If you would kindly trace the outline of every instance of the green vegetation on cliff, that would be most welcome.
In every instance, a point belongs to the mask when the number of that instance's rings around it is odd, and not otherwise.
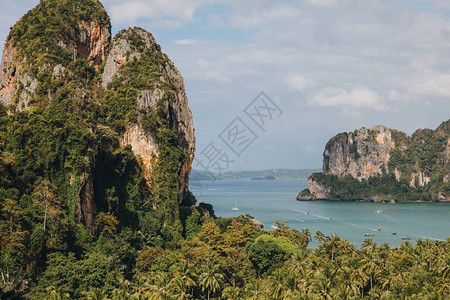
[[[40,71],[39,67],[46,65],[54,66],[58,64],[66,65],[71,59],[71,53],[61,45],[65,45],[65,47],[74,46],[80,34],[80,27],[76,26],[81,22],[86,22],[89,27],[91,22],[95,22],[99,25],[110,26],[110,21],[108,16],[101,3],[96,0],[80,0],[76,1],[70,0],[42,0],[39,5],[32,9],[20,19],[12,29],[8,37],[8,41],[12,46],[17,47],[19,62],[26,66],[31,66],[31,71],[35,76]]]
[[[369,129],[363,128],[351,133],[341,133],[330,139],[325,148],[323,166],[324,173],[314,173],[309,179],[309,190],[302,191],[297,198],[299,200],[318,199],[316,198],[335,200],[414,201],[450,201],[449,173],[450,139],[449,120],[441,124],[436,130],[426,129],[420,129],[414,132],[411,137],[401,132],[380,126]]]
[[[388,201],[392,200],[400,202],[403,201],[431,201],[432,197],[428,189],[421,187],[417,188],[409,186],[407,182],[397,181],[393,174],[377,175],[373,176],[368,179],[358,180],[349,175],[341,178],[335,175],[326,175],[322,173],[315,173],[309,178],[324,187],[330,189],[327,199],[332,200],[352,201],[353,200],[365,200]],[[308,189],[300,193],[299,196],[308,197],[312,197]]]
[[[31,82],[13,81],[15,92],[12,104],[6,107],[0,102],[0,246],[1,298],[47,298],[52,288],[69,293],[71,298],[79,298],[91,288],[105,287],[110,291],[117,286],[117,279],[132,279],[138,253],[150,247],[175,249],[187,228],[186,220],[193,212],[198,216],[197,225],[210,218],[210,210],[195,206],[195,199],[180,189],[180,168],[187,160],[174,119],[171,105],[176,101],[174,87],[161,80],[162,69],[173,65],[155,42],[152,49],[146,47],[140,35],[136,35],[128,42],[138,48],[141,55],[120,68],[107,89],[102,89],[99,84],[103,69],[101,65],[108,53],[96,53],[84,40],[89,37],[108,51],[109,18],[98,0],[44,0],[13,26],[6,45],[16,52],[15,62],[9,58],[12,80],[23,78],[36,82],[34,89],[25,89]],[[142,159],[135,155],[131,146],[121,146],[120,138],[129,124],[140,124],[148,135],[154,138],[159,153],[153,157],[152,170],[145,169]],[[137,99],[142,90],[157,88],[165,93],[163,98],[153,109],[137,107]],[[27,95],[26,105],[17,106]],[[183,210],[178,204],[184,195]],[[131,34],[137,30],[142,33],[143,29],[130,29]]]

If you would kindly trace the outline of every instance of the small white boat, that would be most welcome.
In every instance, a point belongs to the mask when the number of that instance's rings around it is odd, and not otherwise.
[[[378,209],[376,212],[379,214],[380,214],[384,211],[382,209]]]
[[[376,228],[377,231],[381,232],[381,228]]]
[[[397,235],[397,232],[391,232],[392,235]]]
[[[372,237],[375,235],[372,233],[363,233],[364,236],[368,237]]]
[[[275,230],[279,230],[278,226],[276,225],[278,224],[273,223],[275,224],[271,225],[271,228]]]
[[[239,209],[237,205],[237,199],[235,199],[235,206],[231,209],[234,211],[239,211]]]

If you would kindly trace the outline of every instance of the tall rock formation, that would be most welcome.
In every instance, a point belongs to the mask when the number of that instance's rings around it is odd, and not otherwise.
[[[111,212],[113,205],[109,201],[115,197],[111,192],[112,188],[120,193],[118,206],[123,208],[131,206],[124,202],[133,200],[135,207],[128,213],[135,213],[150,203],[149,207],[158,208],[154,204],[159,192],[153,188],[162,185],[163,176],[155,177],[157,172],[165,172],[178,178],[176,185],[167,185],[166,189],[174,189],[175,197],[164,197],[160,199],[176,199],[179,203],[188,190],[188,178],[195,152],[195,140],[192,114],[189,108],[182,76],[175,66],[161,50],[151,34],[140,28],[135,28],[121,31],[112,40],[110,20],[99,0],[69,0],[63,1],[41,0],[40,4],[23,16],[12,29],[5,44],[0,71],[0,104],[6,107],[9,115],[23,114],[24,121],[29,122],[39,116],[53,135],[23,137],[22,146],[27,149],[30,158],[37,167],[42,165],[40,173],[32,175],[25,184],[35,184],[44,177],[49,177],[66,203],[70,213],[75,221],[84,223],[91,233],[95,232],[95,218],[100,210]],[[144,176],[145,187],[137,181],[139,177],[130,168],[132,159],[136,159]],[[135,190],[130,190],[130,183],[112,183],[114,177],[124,176],[135,184]],[[112,171],[109,182],[102,182],[100,170]],[[48,146],[47,152],[60,154],[41,154],[43,146],[30,141],[34,138]],[[178,209],[171,205],[173,219],[178,217]],[[131,148],[134,158],[126,156],[127,147]],[[170,138],[172,133],[177,137],[174,143]],[[175,156],[179,148],[183,156]],[[41,163],[42,156],[49,160]],[[168,163],[174,163],[176,167],[172,168]],[[174,156],[177,161],[169,162]]]
[[[180,72],[168,58],[161,51],[160,47],[151,34],[140,28],[132,28],[119,32],[113,40],[112,48],[108,56],[102,76],[102,87],[106,89],[113,84],[113,79],[130,81],[130,77],[136,80],[143,74],[130,74],[129,70],[135,63],[150,57],[155,59],[154,65],[148,65],[149,68],[153,67],[158,77],[140,84],[137,88],[139,94],[136,100],[137,105],[136,109],[137,115],[145,109],[149,114],[157,115],[159,110],[163,110],[166,114],[169,125],[177,131],[180,145],[186,156],[186,161],[180,165],[179,198],[180,202],[183,195],[188,189],[188,179],[195,152],[195,140],[192,114],[188,106],[188,101],[185,91],[184,82]],[[159,153],[155,133],[146,131],[141,118],[136,122],[127,124],[125,130],[120,138],[121,146],[131,145],[135,154],[140,156],[144,164],[147,177],[149,177],[153,168],[152,157],[158,157]]]
[[[323,156],[323,173],[312,175],[308,180],[309,190],[300,193],[298,200],[313,199],[335,199],[346,200],[367,199],[376,200],[383,199],[387,200],[394,199],[399,201],[416,200],[449,201],[449,151],[450,139],[449,120],[441,124],[436,130],[424,129],[419,129],[409,137],[404,133],[381,126],[376,126],[370,129],[363,128],[350,132],[341,133],[330,139],[326,145]],[[399,195],[403,192],[403,196]]]

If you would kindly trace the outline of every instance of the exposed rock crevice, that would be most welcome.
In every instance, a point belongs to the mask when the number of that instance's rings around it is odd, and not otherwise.
[[[81,182],[78,193],[78,199],[75,212],[75,221],[78,222],[83,223],[90,234],[95,234],[95,218],[97,210],[96,202],[94,198],[94,172],[96,160],[96,151],[91,150],[89,154],[85,158],[89,163],[89,168],[86,173],[82,174],[80,177]]]

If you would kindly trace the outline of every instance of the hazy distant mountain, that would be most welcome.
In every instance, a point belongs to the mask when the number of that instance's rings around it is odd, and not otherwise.
[[[261,179],[274,177],[276,179],[304,179],[308,178],[312,174],[316,172],[320,172],[322,169],[268,169],[270,170],[247,171],[226,172],[226,173],[220,175],[215,173],[209,173],[199,170],[192,170],[190,176],[191,178],[195,177],[199,180],[204,180],[223,179],[248,179],[261,178]]]

